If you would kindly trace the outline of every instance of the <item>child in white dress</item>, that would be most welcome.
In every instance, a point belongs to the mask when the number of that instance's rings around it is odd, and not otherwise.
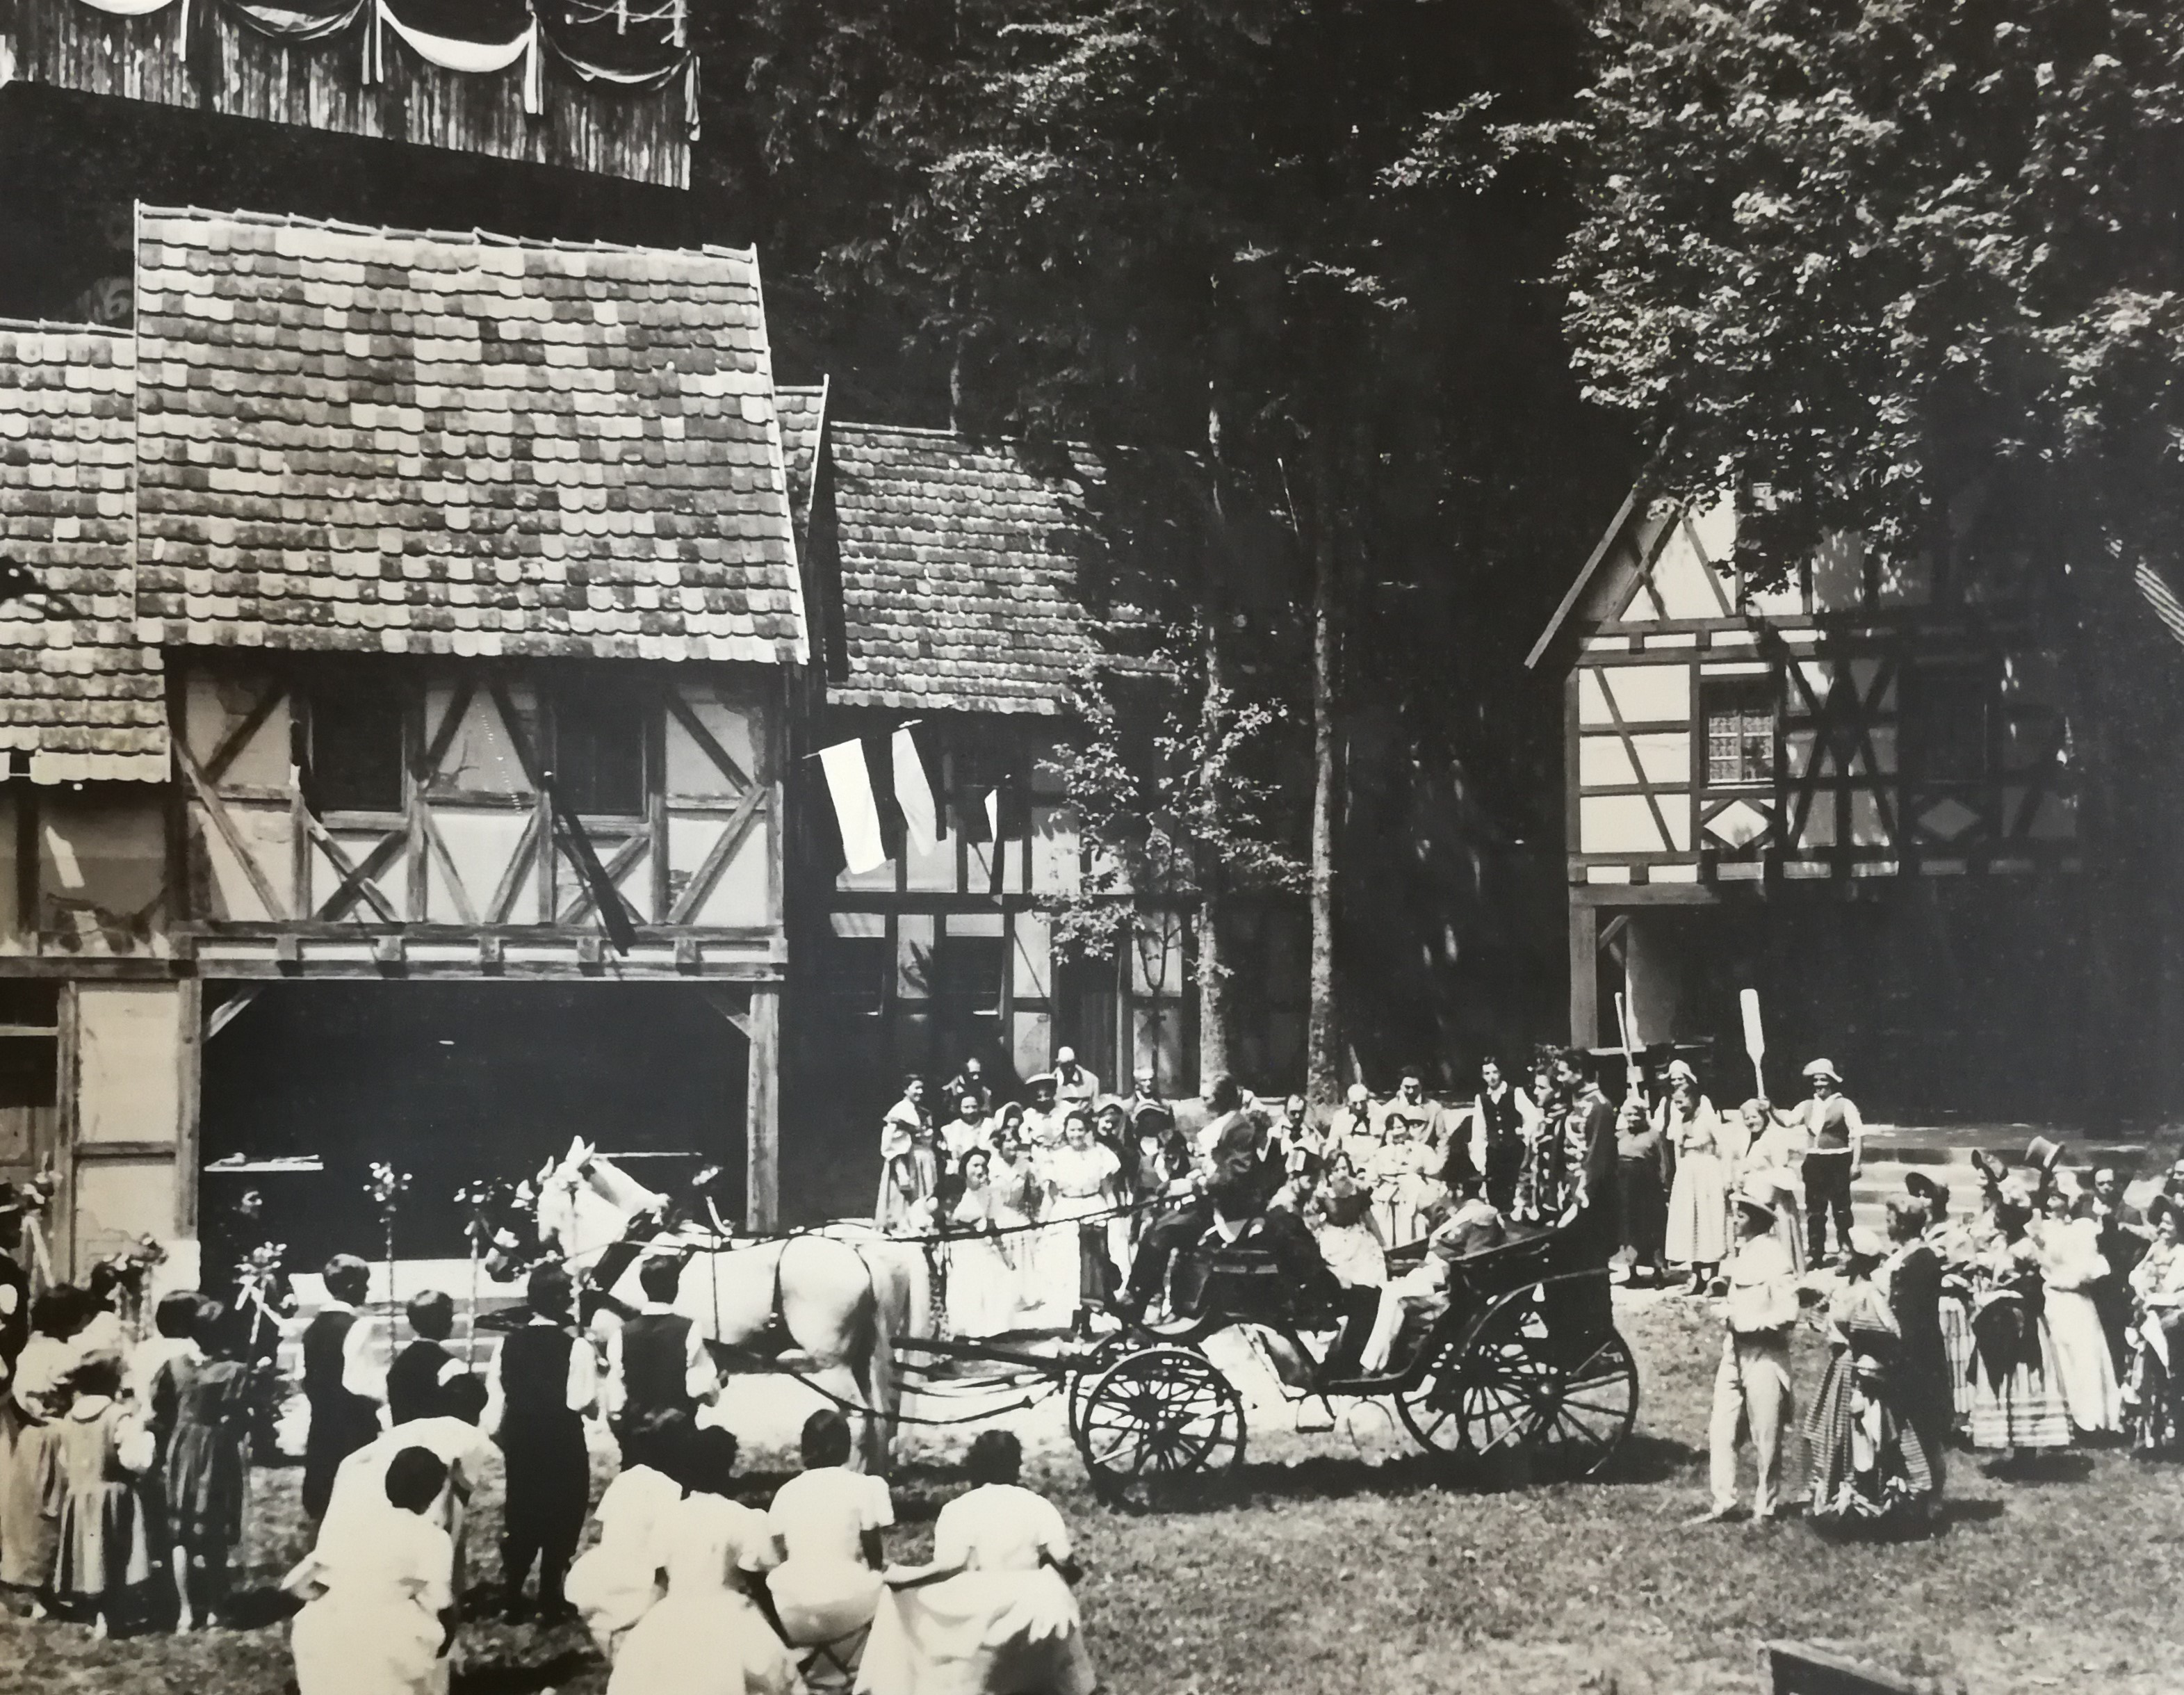
[[[293,1622],[292,1641],[298,1695],[447,1695],[448,1669],[445,1652],[452,1631],[454,1542],[429,1515],[448,1484],[448,1467],[427,1447],[409,1447],[396,1453],[386,1470],[384,1505],[373,1511],[351,1513],[337,1526],[331,1519],[313,1554],[290,1573],[281,1587],[313,1597]]]
[[[577,1608],[601,1654],[612,1666],[627,1635],[666,1593],[660,1575],[666,1563],[663,1540],[674,1509],[684,1499],[684,1486],[674,1472],[688,1461],[688,1453],[669,1457],[670,1438],[658,1434],[633,1432],[623,1447],[628,1462],[604,1490],[593,1516],[601,1532],[598,1542],[573,1563],[565,1588],[566,1598]]]
[[[887,1597],[878,1611],[857,1685],[858,1695],[1089,1695],[1098,1681],[1084,1642],[1079,1611],[1069,1586],[1078,1575],[1067,1525],[1050,1502],[1018,1485],[1022,1446],[1011,1433],[989,1430],[974,1441],[966,1467],[975,1486],[943,1508],[936,1522],[933,1560],[927,1568],[889,1569]]]
[[[662,1522],[659,1547],[666,1579],[666,1596],[644,1614],[621,1642],[606,1695],[802,1695],[804,1686],[794,1659],[756,1603],[753,1589],[776,1557],[766,1515],[728,1498],[738,1451],[735,1437],[724,1429],[710,1426],[688,1438],[685,1473],[691,1493],[668,1510]]]
[[[811,1415],[801,1434],[804,1472],[783,1483],[772,1503],[768,1519],[783,1561],[769,1579],[769,1592],[787,1639],[800,1648],[822,1650],[809,1664],[810,1675],[818,1682],[854,1675],[880,1596],[883,1560],[882,1532],[894,1522],[891,1498],[883,1479],[847,1469],[852,1437],[847,1420],[837,1410],[823,1409]]]

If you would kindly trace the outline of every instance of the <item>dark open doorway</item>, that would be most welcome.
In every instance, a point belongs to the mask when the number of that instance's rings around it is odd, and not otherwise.
[[[737,1215],[742,1211],[748,1051],[744,1039],[693,987],[657,984],[315,983],[271,984],[205,1046],[203,1086],[203,1218],[209,1253],[228,1252],[231,1208],[245,1186],[265,1195],[267,1216],[253,1239],[285,1241],[292,1268],[309,1270],[337,1251],[376,1258],[382,1249],[376,1211],[364,1190],[370,1163],[383,1160],[415,1179],[398,1219],[397,1252],[404,1257],[460,1257],[466,1252],[454,1191],[477,1179],[525,1177],[581,1135],[606,1153],[628,1153],[630,1173],[655,1189],[673,1190],[705,1160],[728,1170]],[[236,1176],[213,1165],[236,1153],[252,1159],[316,1154],[324,1163],[318,1173]]]

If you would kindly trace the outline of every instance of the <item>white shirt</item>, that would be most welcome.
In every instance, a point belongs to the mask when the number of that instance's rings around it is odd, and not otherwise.
[[[1768,1334],[1786,1330],[1799,1317],[1795,1270],[1788,1249],[1770,1233],[1744,1239],[1725,1267],[1728,1286],[1725,1305],[1728,1326],[1739,1335]]]
[[[425,1517],[450,1533],[460,1521],[456,1508],[466,1497],[493,1444],[482,1429],[466,1421],[445,1415],[411,1420],[385,1432],[343,1460],[337,1469],[318,1539],[320,1549],[340,1549],[351,1536],[365,1533],[387,1506],[386,1477],[395,1457],[408,1447],[422,1447],[436,1454],[448,1469],[448,1486]]]
[[[933,1564],[943,1566],[963,1565],[973,1570],[1025,1571],[1039,1569],[1044,1557],[1059,1564],[1071,1558],[1072,1543],[1067,1526],[1056,1508],[1042,1496],[1017,1486],[988,1484],[975,1487],[944,1506],[935,1523]]]
[[[348,1302],[330,1297],[320,1311],[350,1314],[353,1320],[343,1338],[342,1387],[347,1393],[383,1404],[387,1398],[387,1367],[378,1360],[378,1321]]]
[[[809,1469],[783,1482],[775,1497],[767,1516],[772,1534],[779,1538],[790,1560],[863,1562],[862,1540],[866,1532],[890,1526],[894,1523],[890,1494],[883,1479],[837,1466]]]

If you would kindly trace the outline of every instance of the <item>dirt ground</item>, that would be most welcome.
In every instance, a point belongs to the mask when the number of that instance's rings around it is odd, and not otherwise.
[[[1254,1394],[1251,1453],[1240,1474],[1190,1508],[1131,1517],[1095,1501],[1050,1408],[1012,1415],[1034,1450],[1027,1480],[1050,1492],[1073,1525],[1087,1571],[1080,1592],[1095,1659],[1114,1695],[1357,1695],[1357,1691],[1489,1695],[1586,1690],[1639,1695],[1757,1689],[1759,1644],[1783,1637],[1820,1643],[1974,1695],[2052,1690],[2168,1692],[2184,1681],[2184,1469],[2109,1450],[2061,1455],[2012,1481],[1983,1476],[1973,1455],[1952,1454],[1947,1527],[1931,1540],[1893,1545],[1829,1542],[1802,1523],[1691,1528],[1683,1520],[1704,1504],[1702,1441],[1717,1334],[1702,1307],[1677,1297],[1639,1297],[1620,1316],[1642,1367],[1640,1428],[1604,1481],[1497,1492],[1453,1485],[1371,1408],[1334,1432],[1299,1436],[1265,1384]],[[263,1469],[238,1585],[254,1628],[94,1643],[83,1628],[0,1619],[0,1695],[280,1695],[290,1678],[284,1628],[267,1590],[303,1548],[293,1469]],[[599,1695],[606,1675],[578,1629],[534,1632],[491,1623],[465,1627],[457,1695]],[[896,1480],[895,1557],[922,1557],[937,1508],[961,1486],[953,1469],[968,1427],[914,1438]],[[739,1390],[727,1412],[750,1452],[749,1499],[761,1503],[779,1480],[802,1402],[755,1386]],[[487,1477],[473,1546],[474,1567],[493,1575],[498,1480]],[[1818,1341],[1805,1339],[1799,1384],[1808,1390],[1819,1377]]]

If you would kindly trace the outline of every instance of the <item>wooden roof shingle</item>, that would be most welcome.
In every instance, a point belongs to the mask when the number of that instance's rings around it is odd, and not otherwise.
[[[39,591],[0,603],[0,750],[28,756],[28,776],[40,783],[114,779],[164,780],[170,772],[160,655],[139,639],[135,628],[132,505],[136,344],[125,332],[75,326],[0,323],[0,552],[25,570]]]
[[[150,643],[426,653],[803,663],[807,633],[758,269],[749,250],[679,251],[515,241],[488,235],[376,230],[291,218],[140,208],[137,224],[139,606],[142,637]]]
[[[1081,597],[1078,576],[1097,545],[1090,518],[1105,469],[1089,449],[1071,447],[1066,473],[1035,470],[1017,442],[973,439],[952,432],[838,421],[827,425],[848,674],[829,688],[829,698],[847,705],[1049,714],[1067,710],[1072,677],[1097,656],[1096,627]]]

